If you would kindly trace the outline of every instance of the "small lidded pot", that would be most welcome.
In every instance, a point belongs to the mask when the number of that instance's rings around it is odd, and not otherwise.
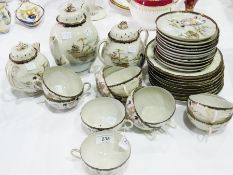
[[[141,69],[137,66],[131,66],[126,68],[117,66],[106,66],[96,74],[96,80],[97,88],[100,93],[102,96],[115,98],[121,101],[121,102],[125,102],[127,98],[131,93],[133,90],[142,85],[142,73]]]
[[[46,57],[40,53],[40,47],[39,43],[36,43],[32,44],[32,45],[20,42],[19,44],[13,47],[10,54],[9,55],[9,60],[6,65],[6,74],[9,82],[13,89],[14,89],[25,92],[30,94],[34,94],[40,92],[41,90],[39,86],[40,86],[41,79],[45,69],[49,67],[49,63]]]
[[[50,38],[50,48],[53,56],[57,65],[66,65],[70,68],[77,72],[82,72],[88,70],[91,66],[96,57],[96,47],[98,43],[99,39],[97,31],[93,24],[89,21],[85,13],[80,9],[76,7],[71,4],[67,4],[66,6],[56,18],[57,22],[54,26],[51,31]]]
[[[5,3],[1,3],[0,1],[0,33],[5,33],[9,32],[10,28],[11,19],[11,15],[7,8],[6,9],[6,5]]]
[[[108,38],[101,41],[99,43],[97,47],[98,55],[99,59],[106,65],[110,65],[126,67],[131,66],[138,66],[142,67],[145,59],[144,58],[145,47],[147,42],[148,36],[148,31],[146,30],[139,30],[133,25],[132,25],[125,21],[121,21],[118,25],[114,26],[108,34]],[[145,31],[146,35],[144,41],[142,41],[140,35],[142,31]]]

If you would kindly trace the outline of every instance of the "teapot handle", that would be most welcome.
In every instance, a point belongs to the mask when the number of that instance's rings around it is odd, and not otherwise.
[[[149,33],[147,29],[140,29],[139,32],[140,35],[142,32],[145,32],[145,37],[143,43],[145,46],[147,44],[148,36],[149,38]]]
[[[102,57],[103,51],[103,47],[105,47],[107,42],[107,40],[105,39],[101,41],[100,41],[97,46],[97,52],[99,60],[105,65],[105,62],[103,56]],[[103,43],[104,45],[101,47],[101,46]]]

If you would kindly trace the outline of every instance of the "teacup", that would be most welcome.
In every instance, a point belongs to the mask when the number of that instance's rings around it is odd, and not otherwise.
[[[122,172],[125,168],[127,164],[126,163],[130,157],[131,151],[131,147],[129,141],[121,134],[115,131],[99,131],[101,132],[97,132],[93,133],[86,138],[81,145],[80,149],[72,149],[71,151],[71,155],[82,160],[85,166],[90,174],[103,175],[117,174],[122,173]]]
[[[108,97],[113,97],[120,100],[121,101],[125,102],[127,98],[133,90],[142,85],[142,72],[140,68],[136,66],[131,66],[126,68],[122,67],[114,66],[106,66],[97,74],[96,79],[97,87],[101,95]]]
[[[135,126],[140,129],[146,131],[151,131],[155,129],[155,128],[159,128],[163,126],[168,125],[175,111],[176,107],[175,99],[174,98],[171,94],[171,93],[164,89],[159,87],[151,86],[147,86],[149,87],[140,87],[134,90],[128,98],[126,104],[126,111],[128,115],[129,119],[133,121]]]
[[[192,95],[191,95],[188,100],[187,109],[189,115],[189,119],[193,118],[196,120],[195,123],[200,122],[205,124],[209,126],[207,127],[201,127],[200,129],[207,131],[214,130],[212,129],[217,127],[215,125],[221,126],[228,123],[232,117],[233,113],[233,103],[228,102],[228,101],[221,97],[217,95],[205,93],[202,94]],[[200,125],[194,124],[195,126],[199,126]],[[212,128],[209,127],[211,126]]]
[[[229,120],[225,122],[219,123],[214,123],[216,124],[205,122],[204,122],[196,118],[193,114],[193,113],[188,110],[186,112],[188,118],[193,125],[197,128],[201,130],[209,133],[210,134],[214,132],[218,131],[226,127],[227,124]]]
[[[89,130],[87,131],[93,132],[105,130],[121,130],[119,129],[127,130],[133,127],[133,124],[131,120],[129,120],[125,119],[125,108],[123,104],[119,101],[115,99],[107,97],[101,97],[90,101],[84,105],[80,113],[82,122],[84,126]]]
[[[86,82],[84,84],[81,79],[76,73],[69,69],[59,66],[55,66],[57,67],[53,67],[49,68],[44,72],[42,80],[42,89],[47,102],[49,105],[57,109],[69,109],[75,107],[82,96],[87,93],[91,87],[91,84]],[[86,90],[85,88],[86,85]]]

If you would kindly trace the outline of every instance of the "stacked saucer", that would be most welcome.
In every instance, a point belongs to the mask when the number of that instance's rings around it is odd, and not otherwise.
[[[217,51],[217,47],[219,36],[219,30],[217,24],[210,18],[204,15],[194,12],[184,12],[181,11],[177,12],[170,12],[162,15],[157,18],[156,22],[157,30],[156,41],[156,45],[154,49],[154,52],[158,62],[164,66],[170,69],[183,72],[197,72],[203,70],[211,64]]]
[[[148,65],[149,80],[152,85],[159,86],[166,89],[171,92],[176,99],[182,101],[186,101],[190,95],[208,92],[209,93],[217,94],[222,89],[224,82],[224,68],[223,57],[221,51],[217,49],[217,47],[219,36],[219,30],[217,24],[210,18],[204,15],[194,12],[188,12],[179,11],[175,12],[169,12],[158,17],[156,21],[157,31],[156,38],[149,43],[147,47],[146,54]]]
[[[146,58],[148,63],[148,67],[149,79],[150,83],[155,86],[159,86],[166,89],[172,93],[176,100],[187,101],[188,97],[193,94],[205,93],[206,92],[216,94],[220,92],[223,86],[224,82],[224,68],[223,57],[220,51],[221,50],[217,50],[212,62],[204,69],[200,71],[196,72],[183,72],[171,69],[159,63],[157,56],[154,54],[155,45],[156,47],[155,40],[152,40],[147,47],[146,54]]]

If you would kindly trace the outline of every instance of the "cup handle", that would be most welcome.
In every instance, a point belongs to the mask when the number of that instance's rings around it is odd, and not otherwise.
[[[91,84],[89,82],[85,82],[84,85],[84,90],[83,94],[86,94],[91,88]],[[86,90],[85,88],[86,85]]]
[[[126,119],[123,121],[123,125],[121,129],[126,130],[127,130],[131,129],[134,125],[132,121],[128,119]]]
[[[148,40],[149,34],[148,30],[146,29],[140,29],[139,31],[140,35],[142,32],[145,32],[145,37],[143,43],[145,45],[146,45]]]
[[[81,159],[81,154],[79,149],[72,149],[70,152],[71,155],[76,158]]]
[[[97,46],[97,52],[99,60],[105,65],[105,62],[103,56],[102,57],[103,51],[103,46],[104,48],[107,42],[107,40],[105,39],[101,41],[100,41]],[[104,45],[101,47],[101,46],[103,43]]]

